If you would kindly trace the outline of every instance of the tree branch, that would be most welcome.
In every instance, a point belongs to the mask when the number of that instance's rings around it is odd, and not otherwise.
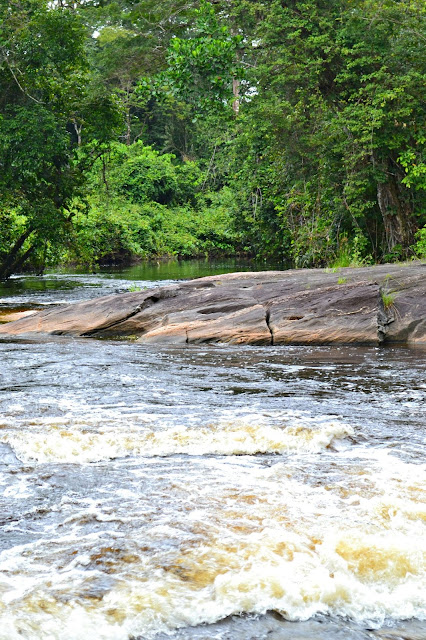
[[[12,67],[10,64],[6,54],[3,54],[3,59],[5,62],[9,70],[21,92],[29,98],[38,104],[45,104],[44,102],[39,100],[32,96],[23,88],[14,72]]]

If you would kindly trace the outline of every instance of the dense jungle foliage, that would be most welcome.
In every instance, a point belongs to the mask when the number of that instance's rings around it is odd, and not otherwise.
[[[426,256],[426,6],[423,0],[139,0],[0,0],[0,279],[26,268],[42,273],[46,266],[72,261],[91,265],[162,255],[187,256],[242,253],[273,258],[298,267],[361,264]]]

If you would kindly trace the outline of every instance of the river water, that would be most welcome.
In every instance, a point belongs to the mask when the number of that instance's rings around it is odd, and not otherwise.
[[[0,535],[0,640],[145,640],[170,638],[205,640],[361,640],[372,638],[426,640],[426,559],[425,352],[398,348],[323,347],[149,346],[121,341],[56,338],[0,341],[0,471],[1,486]],[[174,264],[107,274],[56,274],[42,278],[15,278],[0,289],[0,308],[36,308],[51,303],[81,300],[118,290],[151,286],[178,278],[242,268],[234,264],[191,266]]]

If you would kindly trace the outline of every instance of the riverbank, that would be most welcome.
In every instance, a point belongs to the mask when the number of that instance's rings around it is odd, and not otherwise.
[[[417,262],[404,265],[383,265],[359,268],[346,268],[335,271],[322,269],[231,273],[206,277],[156,288],[108,296],[80,303],[51,308],[0,326],[0,335],[45,334],[94,337],[126,338],[148,343],[188,343],[221,342],[235,344],[271,345],[290,344],[363,344],[367,345],[402,344],[421,347],[426,345],[426,264]]]

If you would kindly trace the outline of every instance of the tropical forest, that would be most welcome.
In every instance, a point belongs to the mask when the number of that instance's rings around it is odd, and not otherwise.
[[[423,0],[35,0],[0,0],[0,279],[26,271],[41,275],[47,267],[69,264],[89,266],[123,264],[147,259],[234,256],[274,260],[288,267],[349,266],[408,260],[426,256],[426,6]]]

